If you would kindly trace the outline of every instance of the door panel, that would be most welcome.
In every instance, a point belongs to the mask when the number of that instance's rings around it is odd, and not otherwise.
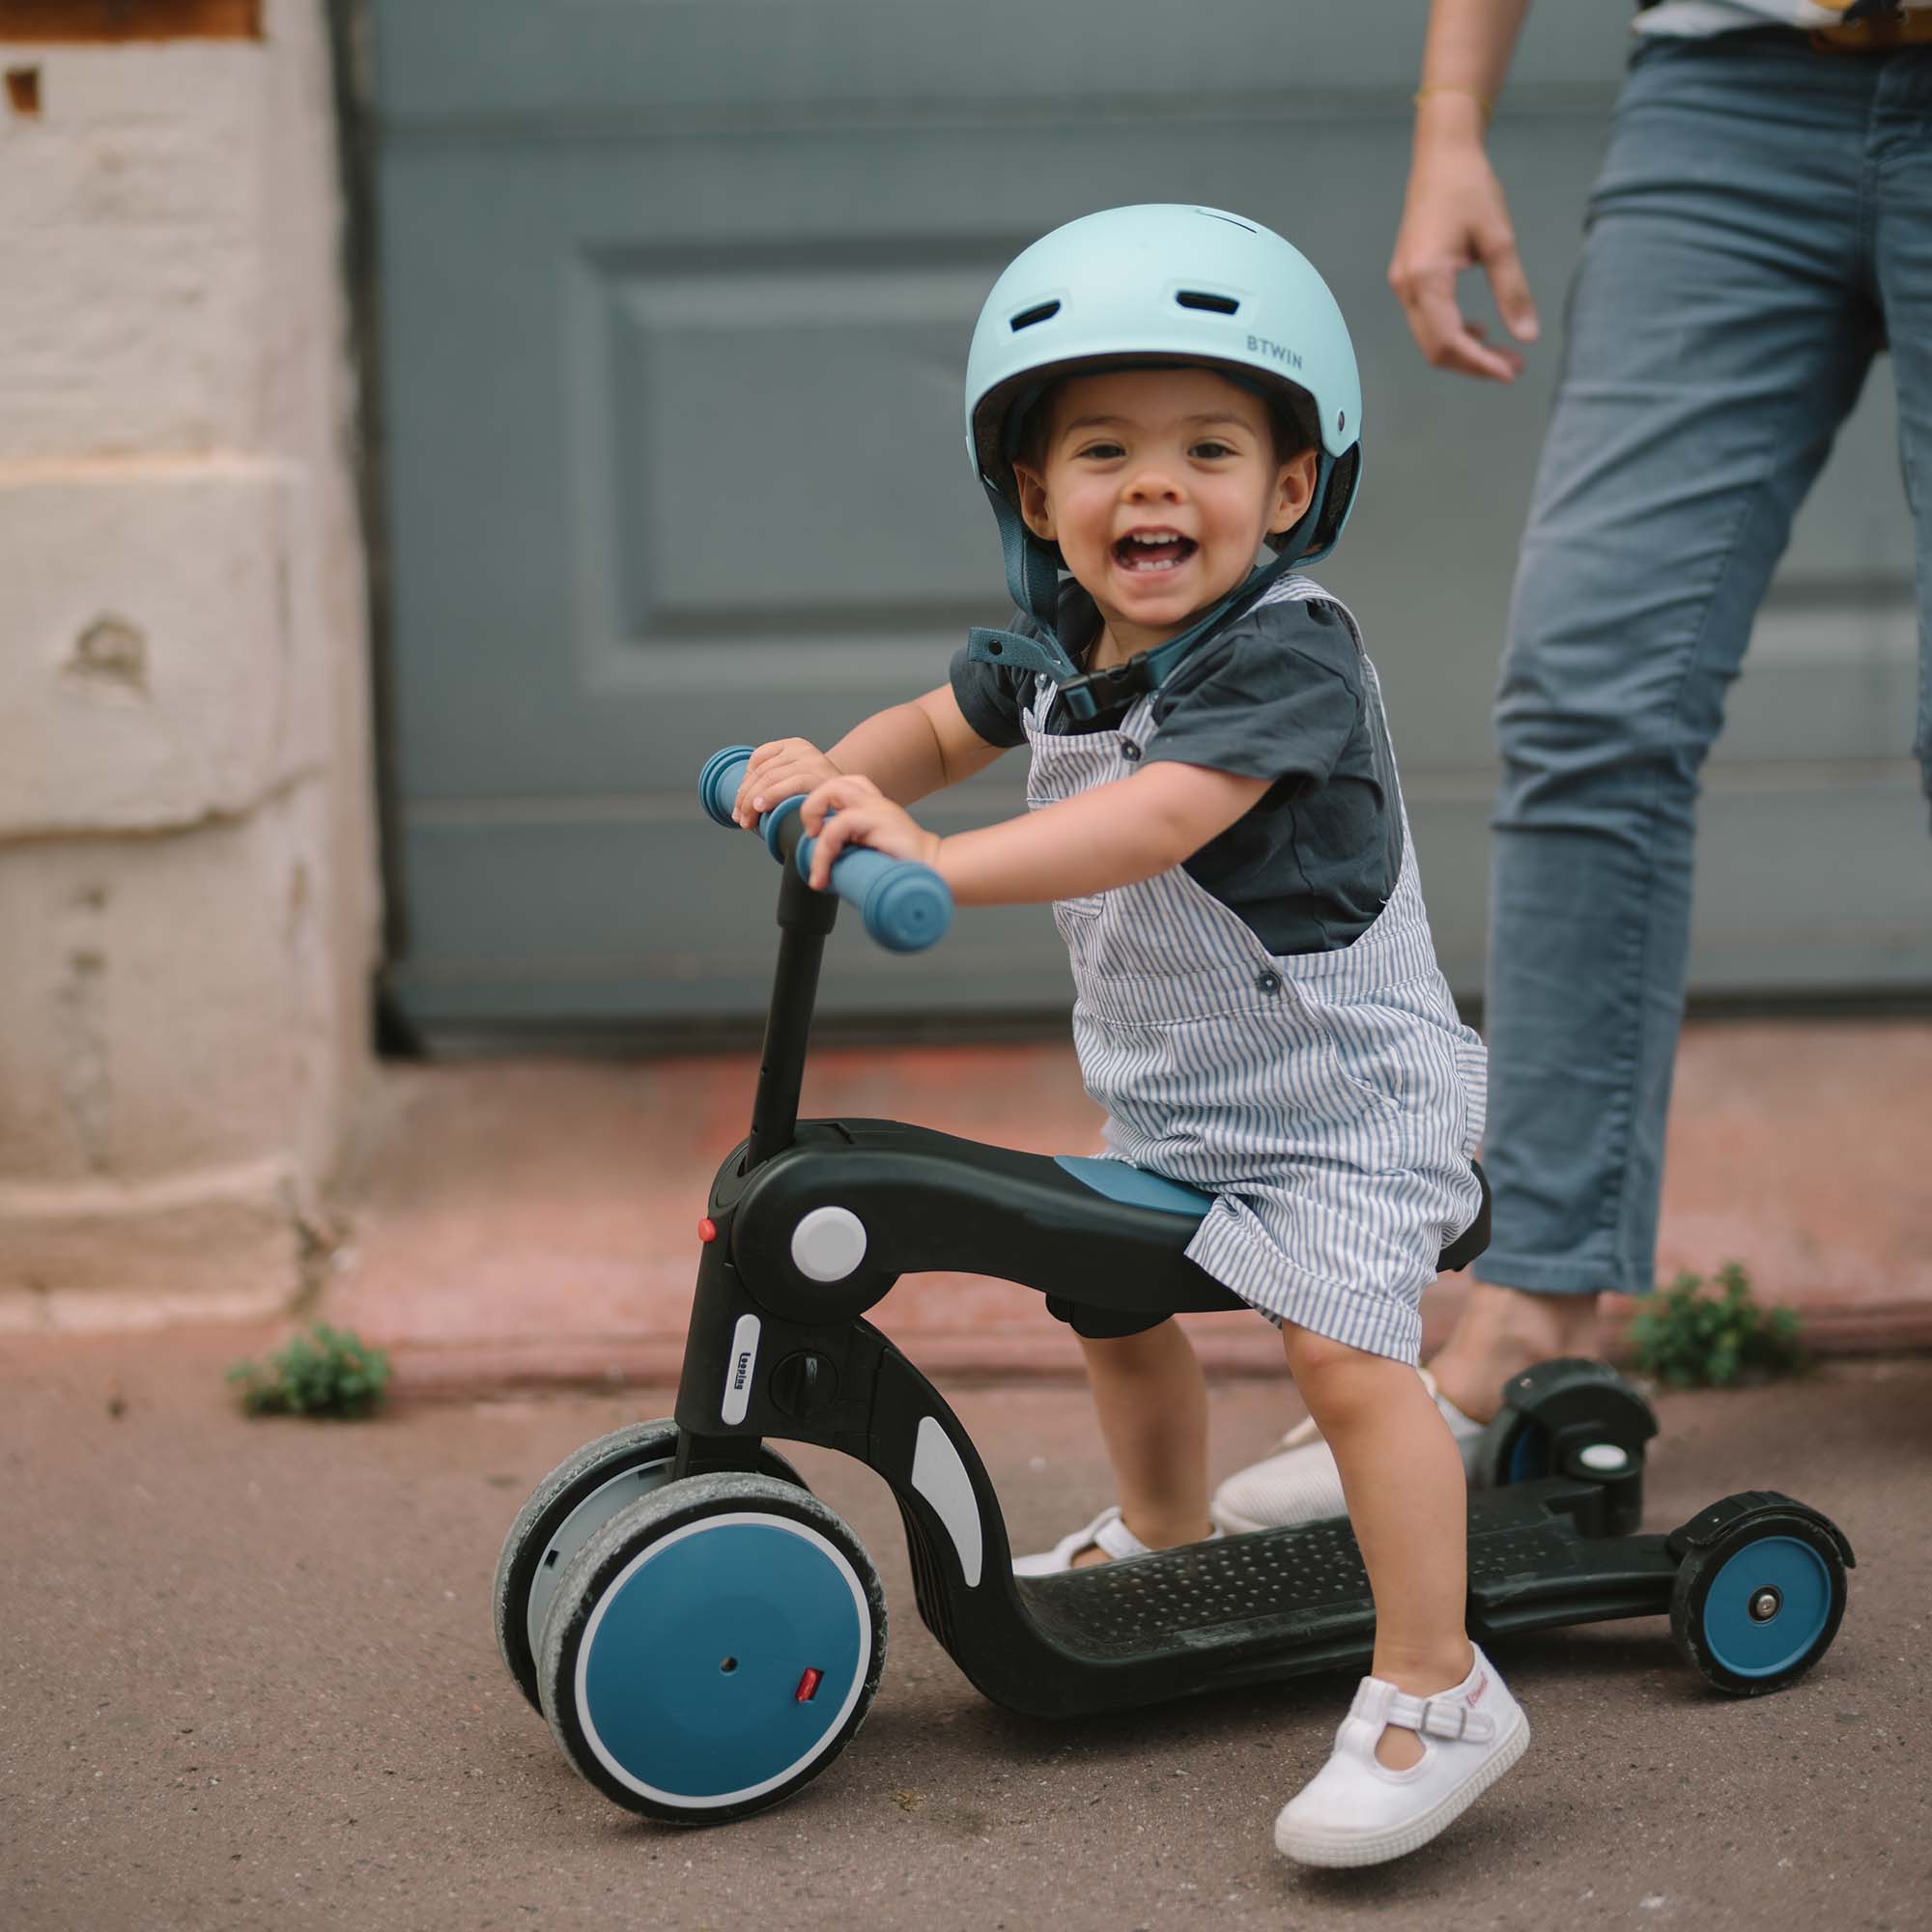
[[[791,733],[828,744],[864,713],[940,682],[968,624],[1006,616],[997,535],[964,458],[959,391],[973,318],[1000,266],[1044,228],[1101,205],[1174,198],[1240,208],[1291,233],[1329,275],[1356,335],[1366,392],[1365,495],[1326,581],[1356,608],[1382,673],[1444,960],[1461,990],[1480,985],[1492,692],[1513,561],[1554,370],[1555,321],[1613,91],[1623,21],[1616,8],[1535,14],[1494,143],[1550,338],[1513,388],[1459,382],[1423,367],[1382,278],[1407,161],[1406,125],[1424,0],[1379,9],[1373,36],[1345,1],[1204,0],[1186,17],[1132,0],[944,6],[936,0],[611,0],[533,8],[497,0],[378,0],[383,269],[392,548],[396,778],[407,943],[392,977],[407,1011],[428,1031],[754,1013],[768,983],[775,871],[758,847],[697,817],[696,770],[716,745]],[[1932,983],[1931,866],[1907,752],[1916,642],[1906,610],[1910,550],[1881,375],[1806,510],[1711,777],[1701,860],[1697,984],[1751,990]],[[841,932],[822,986],[827,1012],[1038,1009],[1067,1001],[1065,962],[1043,908],[966,913],[934,954],[905,962]],[[1012,758],[925,810],[940,831],[1020,809]]]

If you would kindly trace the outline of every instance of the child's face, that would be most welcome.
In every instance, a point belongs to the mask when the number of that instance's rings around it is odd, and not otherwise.
[[[1022,514],[1037,537],[1058,543],[1070,573],[1094,599],[1117,644],[1124,651],[1142,650],[1176,635],[1245,579],[1264,536],[1296,522],[1312,497],[1317,463],[1313,450],[1278,465],[1267,411],[1261,398],[1207,369],[1179,366],[1105,373],[1066,380],[1052,392],[1050,423],[1038,465],[1016,461]]]

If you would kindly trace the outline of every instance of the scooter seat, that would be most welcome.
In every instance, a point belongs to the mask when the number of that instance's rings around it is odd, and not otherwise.
[[[1196,1220],[1203,1218],[1213,1203],[1214,1195],[1122,1161],[1091,1157],[1055,1155],[1056,1164],[1105,1197],[1127,1205],[1155,1208],[1171,1212],[1191,1214]]]
[[[1055,1157],[1056,1165],[1107,1198],[1130,1206],[1153,1208],[1171,1213],[1191,1215],[1198,1222],[1212,1205],[1214,1196],[1189,1185],[1119,1160],[1065,1155]],[[1487,1248],[1491,1232],[1492,1191],[1480,1162],[1471,1163],[1481,1190],[1481,1205],[1474,1222],[1442,1250],[1438,1263],[1438,1272],[1454,1272],[1465,1267]]]
[[[1187,1259],[1185,1250],[1214,1197],[1204,1191],[1119,1161],[1032,1153],[965,1140],[897,1122],[845,1120],[800,1122],[793,1145],[747,1174],[727,1159],[710,1206],[713,1216],[732,1218],[732,1253],[761,1304],[802,1321],[858,1314],[877,1303],[900,1274],[932,1270],[991,1275],[1033,1287],[1060,1299],[1131,1314],[1240,1309],[1247,1304]],[[864,1230],[863,1245],[838,1274],[802,1270],[797,1236],[810,1217],[831,1209]],[[1483,1213],[1443,1256],[1442,1267],[1461,1266],[1488,1241],[1487,1187]]]

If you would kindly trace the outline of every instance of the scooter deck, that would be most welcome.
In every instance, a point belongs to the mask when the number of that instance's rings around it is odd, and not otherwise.
[[[1214,1652],[1236,1678],[1323,1669],[1368,1656],[1376,1623],[1367,1575],[1346,1518],[1307,1525],[1241,1535],[1040,1578],[1016,1578],[1021,1602],[1048,1640],[1076,1657],[1115,1665],[1174,1654],[1178,1642],[1198,1665]],[[1660,1536],[1599,1537],[1580,1532],[1577,1516],[1593,1502],[1594,1485],[1550,1479],[1471,1495],[1468,1540],[1470,1626],[1477,1637],[1542,1627],[1667,1611],[1677,1563]]]

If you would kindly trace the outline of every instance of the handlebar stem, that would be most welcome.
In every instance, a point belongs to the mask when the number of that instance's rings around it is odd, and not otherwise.
[[[748,1172],[793,1144],[824,942],[836,923],[838,901],[833,895],[814,892],[798,874],[789,849],[784,851],[778,912],[781,937],[746,1160]],[[797,813],[790,816],[786,846],[795,847],[798,835]]]

